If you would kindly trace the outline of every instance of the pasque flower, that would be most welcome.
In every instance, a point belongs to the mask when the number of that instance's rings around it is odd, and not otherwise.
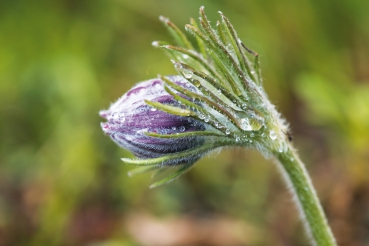
[[[152,188],[172,180],[186,171],[201,157],[212,150],[225,146],[240,146],[257,149],[268,157],[274,157],[294,195],[307,231],[316,245],[335,245],[335,241],[306,170],[292,145],[288,127],[285,121],[270,102],[262,86],[262,80],[259,67],[258,54],[245,46],[239,39],[235,30],[227,18],[220,12],[221,19],[213,29],[202,8],[200,10],[200,26],[191,18],[191,25],[186,25],[186,30],[196,38],[197,44],[196,48],[191,44],[184,33],[165,17],[159,17],[174,37],[179,46],[157,41],[153,42],[153,46],[163,48],[169,55],[179,76],[160,77],[136,85],[108,109],[99,113],[108,121],[101,124],[102,130],[120,146],[129,149],[137,158],[122,158],[125,163],[139,167],[130,173],[133,174],[173,166],[180,168],[168,177],[155,183]]]
[[[156,186],[176,178],[190,167],[201,157],[210,151],[223,146],[244,146],[257,149],[268,155],[286,150],[287,127],[283,120],[268,99],[262,87],[262,82],[258,65],[258,55],[249,49],[239,40],[233,27],[225,16],[221,13],[222,21],[217,23],[217,29],[212,28],[201,8],[200,29],[193,19],[191,25],[186,25],[186,29],[197,38],[199,51],[195,49],[182,32],[166,18],[160,16],[160,19],[174,36],[180,46],[175,46],[156,41],[152,43],[156,47],[164,48],[171,57],[175,68],[180,75],[158,78],[139,83],[125,94],[107,110],[101,111],[100,115],[108,120],[101,124],[103,131],[111,137],[118,145],[131,151],[138,159],[122,159],[125,163],[138,166],[144,166],[130,173],[138,173],[149,170],[171,166],[180,165],[179,171],[165,179],[153,184]]]
[[[203,136],[192,135],[187,133],[196,133],[203,132],[206,128],[204,123],[195,119],[171,114],[157,109],[148,105],[144,100],[150,100],[151,102],[160,103],[169,107],[181,107],[177,100],[165,90],[163,81],[158,78],[139,83],[125,94],[107,110],[100,111],[100,116],[104,117],[108,121],[101,124],[103,131],[113,139],[118,145],[131,151],[138,157],[143,158],[154,158],[170,154],[193,149],[203,144],[205,140]],[[189,163],[193,162],[200,157],[199,153],[185,157],[186,160],[170,159],[161,163],[164,165],[175,165],[180,162]],[[169,78],[177,85],[188,88],[191,92],[198,90],[181,76],[173,76]]]

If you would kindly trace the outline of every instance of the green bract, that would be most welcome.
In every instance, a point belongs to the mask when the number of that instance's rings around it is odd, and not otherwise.
[[[266,155],[270,155],[274,152],[284,152],[287,148],[285,144],[288,130],[283,120],[268,99],[262,85],[262,80],[259,67],[258,54],[245,46],[239,39],[235,30],[227,18],[220,12],[221,20],[217,22],[216,26],[212,28],[201,6],[199,26],[192,18],[190,24],[186,25],[185,29],[196,38],[198,50],[194,47],[181,30],[166,18],[160,16],[161,20],[175,39],[177,45],[173,45],[160,41],[154,41],[153,46],[163,48],[171,58],[175,68],[186,80],[198,89],[196,92],[173,82],[169,78],[158,75],[160,79],[165,82],[165,90],[179,102],[180,106],[171,106],[158,102],[146,101],[147,104],[154,108],[168,113],[201,121],[206,125],[207,132],[190,132],[191,136],[202,136],[206,134],[212,136],[211,140],[196,148],[182,152],[172,153],[161,157],[148,159],[123,159],[127,164],[148,166],[152,168],[141,168],[130,173],[136,173],[166,166],[162,164],[172,159],[183,160],[184,167],[172,176],[157,183],[153,186],[167,182],[178,176],[188,169],[191,165],[185,161],[187,156],[191,156],[197,153],[206,153],[213,149],[224,146],[243,146],[260,150]],[[156,138],[174,138],[179,136],[153,133],[148,132],[147,135]]]

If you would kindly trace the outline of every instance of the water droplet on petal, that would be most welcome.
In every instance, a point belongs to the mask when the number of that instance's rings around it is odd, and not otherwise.
[[[182,127],[179,127],[179,131],[184,132],[185,131],[185,127],[184,126],[180,126]]]

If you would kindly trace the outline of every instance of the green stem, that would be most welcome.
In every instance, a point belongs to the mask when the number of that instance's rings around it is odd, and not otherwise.
[[[292,146],[288,143],[288,150],[283,152],[274,151],[274,155],[278,160],[285,178],[294,196],[300,211],[300,215],[305,223],[305,228],[310,235],[315,245],[320,246],[332,246],[336,245],[335,239],[329,226],[323,210],[321,206],[315,190],[304,165],[300,160],[298,155]]]

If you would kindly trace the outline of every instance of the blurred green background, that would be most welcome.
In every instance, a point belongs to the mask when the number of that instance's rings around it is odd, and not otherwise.
[[[0,3],[0,245],[90,245],[94,246],[141,245],[308,245],[292,199],[272,161],[264,159],[259,153],[241,149],[227,149],[217,155],[204,158],[188,173],[172,183],[152,190],[147,188],[151,183],[150,174],[130,178],[126,175],[129,168],[121,163],[120,157],[132,156],[126,151],[118,148],[100,129],[99,110],[107,107],[137,82],[155,77],[159,74],[174,74],[172,64],[162,51],[151,47],[152,40],[172,40],[158,19],[159,15],[167,16],[181,28],[188,23],[190,17],[198,18],[198,8],[203,4],[209,18],[214,23],[219,17],[216,11],[221,10],[232,22],[245,44],[260,54],[265,86],[270,98],[291,124],[295,144],[306,164],[335,234],[340,245],[369,245],[369,0],[300,0],[221,1],[217,0],[133,0],[59,0],[49,1],[5,0]]]

